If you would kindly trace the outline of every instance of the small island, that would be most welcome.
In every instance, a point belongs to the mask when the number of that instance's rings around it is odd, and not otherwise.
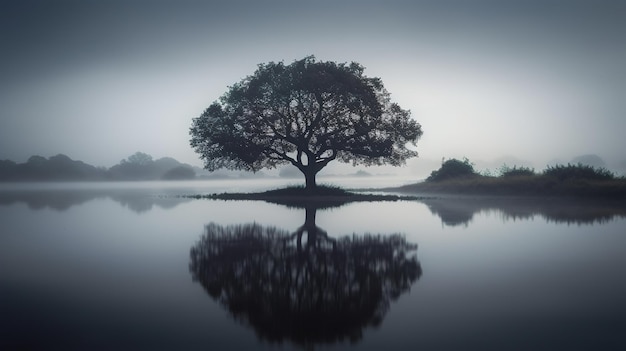
[[[406,201],[419,200],[423,198],[419,196],[405,195],[379,194],[372,194],[353,192],[336,187],[319,185],[314,189],[308,189],[304,187],[290,187],[254,193],[227,193],[203,195],[196,195],[182,196],[187,198],[204,199],[231,200],[258,200],[293,207],[302,208],[311,206],[317,208],[328,208],[341,206],[348,203],[355,202],[394,201]]]

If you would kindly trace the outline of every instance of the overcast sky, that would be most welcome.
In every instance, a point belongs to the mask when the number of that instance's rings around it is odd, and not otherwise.
[[[48,1],[0,0],[0,158],[24,163],[30,155],[51,156],[60,153],[96,165],[109,167],[139,150],[157,157],[169,156],[194,165],[202,164],[189,145],[190,122],[232,85],[255,71],[257,63],[282,60],[287,63],[311,54],[322,60],[361,62],[369,76],[380,77],[395,100],[423,125],[424,134],[417,147],[422,161],[464,156],[472,160],[492,160],[511,155],[540,169],[553,159],[567,161],[580,154],[598,154],[611,164],[626,160],[626,1],[527,0],[519,1],[369,1],[365,0],[329,1]]]

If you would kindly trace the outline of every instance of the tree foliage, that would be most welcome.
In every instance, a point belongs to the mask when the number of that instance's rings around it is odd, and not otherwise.
[[[610,171],[604,168],[597,168],[579,163],[575,165],[569,164],[563,165],[548,166],[543,173],[546,176],[553,177],[561,181],[574,179],[581,180],[611,180],[615,178],[615,175]]]
[[[533,168],[526,167],[522,166],[517,167],[519,166],[514,165],[513,167],[510,167],[505,164],[499,169],[500,176],[505,177],[531,176],[535,175],[535,172]]]
[[[364,67],[357,63],[341,63],[316,61],[314,57],[310,56],[287,65],[273,62],[259,65],[255,73],[230,87],[228,91],[194,120],[190,130],[192,147],[199,153],[205,164],[205,168],[212,171],[221,168],[255,171],[264,168],[273,168],[280,164],[292,164],[306,176],[307,186],[315,186],[315,175],[331,161],[336,160],[347,163],[371,165],[391,164],[396,166],[417,155],[415,151],[407,148],[407,144],[415,144],[422,134],[421,126],[410,118],[410,112],[393,103],[379,78],[370,78],[364,75]]]
[[[432,171],[430,176],[427,179],[427,181],[440,181],[452,178],[472,176],[476,174],[472,163],[466,158],[462,161],[453,158],[445,161],[442,165],[439,170]]]
[[[139,165],[143,166],[151,164],[153,160],[152,156],[142,152],[137,152],[130,156],[126,159],[121,161],[120,163],[127,163]]]

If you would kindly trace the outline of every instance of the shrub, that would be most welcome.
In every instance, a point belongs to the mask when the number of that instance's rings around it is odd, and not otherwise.
[[[499,170],[500,175],[503,177],[527,176],[531,176],[535,175],[535,173],[534,169],[526,167],[516,167],[518,166],[508,167],[505,163]]]
[[[561,181],[568,180],[611,180],[615,178],[615,174],[604,168],[597,168],[579,163],[576,165],[572,165],[568,163],[567,167],[563,165],[549,166],[542,172],[546,176],[553,177]]]
[[[429,181],[440,181],[453,178],[465,177],[477,175],[475,171],[474,172],[473,164],[469,162],[468,158],[464,158],[462,162],[456,159],[449,159],[443,163],[439,170],[433,171],[430,176],[425,180]]]

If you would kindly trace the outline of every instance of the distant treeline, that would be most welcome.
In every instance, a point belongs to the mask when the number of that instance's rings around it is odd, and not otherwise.
[[[18,163],[8,160],[0,160],[0,181],[103,181],[110,180],[114,181],[121,180],[171,180],[194,179],[196,174],[192,166],[181,163],[171,157],[166,157],[155,160],[149,155],[141,152],[137,152],[108,169],[104,167],[96,167],[77,160],[73,160],[65,155],[61,154],[47,158],[40,156],[31,156],[26,163]]]

